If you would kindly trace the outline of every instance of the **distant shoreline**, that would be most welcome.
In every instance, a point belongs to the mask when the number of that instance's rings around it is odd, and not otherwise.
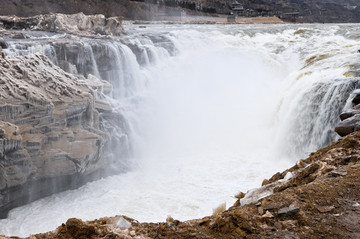
[[[205,16],[196,16],[174,17],[165,17],[161,19],[157,19],[152,21],[134,20],[124,20],[122,24],[180,24],[283,24],[288,23],[283,21],[277,17],[239,17],[232,21],[228,21],[227,16],[222,16],[217,17]]]

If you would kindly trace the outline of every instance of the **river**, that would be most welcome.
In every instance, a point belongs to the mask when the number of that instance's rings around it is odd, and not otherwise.
[[[106,216],[125,215],[141,221],[153,222],[164,221],[169,215],[181,221],[211,215],[212,209],[225,202],[228,208],[233,204],[237,193],[261,186],[262,180],[293,165],[298,160],[306,157],[309,153],[329,144],[338,138],[333,129],[352,92],[359,87],[360,24],[248,25],[163,25],[159,24],[139,25],[124,25],[127,35],[120,40],[105,40],[108,47],[121,46],[123,58],[115,57],[108,64],[121,64],[119,70],[106,74],[107,78],[114,86],[114,99],[109,99],[121,112],[129,122],[133,154],[130,171],[89,183],[78,189],[60,193],[12,210],[7,219],[0,220],[0,234],[22,236],[53,230],[71,217],[88,220]],[[26,54],[39,51],[53,58],[47,47],[32,47]],[[96,66],[98,62],[94,56],[92,74],[106,78]],[[82,39],[94,50],[94,39]],[[9,48],[7,54],[19,54],[18,50]],[[45,41],[43,35],[31,41]],[[134,49],[134,45],[141,54],[135,54]],[[65,37],[60,35],[51,38]]]

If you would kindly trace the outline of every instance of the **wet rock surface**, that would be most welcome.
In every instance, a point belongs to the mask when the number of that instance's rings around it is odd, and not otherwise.
[[[94,26],[87,28],[89,21],[93,24],[93,19],[104,21],[102,16],[85,16],[81,14],[75,14],[66,19],[58,18],[66,16],[59,14],[52,14],[45,16],[37,16],[33,18],[14,18],[11,28],[25,24],[29,30],[24,31],[12,30],[1,31],[0,69],[0,109],[0,150],[0,217],[6,217],[8,210],[60,191],[77,188],[87,182],[111,174],[127,171],[130,166],[129,160],[132,148],[130,143],[128,124],[121,113],[113,109],[108,102],[111,97],[129,97],[124,84],[130,92],[135,83],[132,79],[125,81],[128,77],[122,77],[122,68],[129,69],[137,65],[136,59],[129,63],[127,51],[131,51],[111,30],[110,35],[99,35],[94,32]],[[67,34],[58,34],[63,31],[56,26],[56,33],[39,31],[45,20],[50,16],[54,16],[62,21]],[[137,57],[141,58],[143,54],[148,54],[144,48]],[[32,49],[40,49],[41,54],[34,54]],[[117,31],[123,28],[113,28]],[[79,23],[73,24],[80,18]],[[105,18],[106,23],[110,20]],[[74,26],[68,28],[69,24]]]
[[[360,93],[356,93],[351,101],[352,108],[340,114],[340,118],[341,122],[338,123],[335,129],[335,133],[336,132],[341,136],[345,136],[352,133],[353,132],[360,130]]]
[[[265,196],[245,205],[240,205],[239,201],[227,210],[212,216],[182,222],[169,217],[166,223],[139,223],[133,219],[119,216],[86,222],[76,219],[70,219],[54,231],[43,234],[34,235],[29,238],[36,239],[48,238],[182,238],[315,238],[358,238],[360,234],[360,180],[360,132],[355,132],[332,144],[311,154],[307,159],[299,161],[295,166],[264,181],[266,189],[270,191],[270,195]],[[238,196],[239,200],[246,198],[250,192]],[[118,227],[119,222],[122,226],[127,223],[127,227]]]
[[[106,173],[106,166],[113,158],[109,153],[113,136],[110,131],[119,128],[119,125],[126,127],[122,117],[117,113],[113,113],[110,105],[100,99],[99,95],[110,94],[111,88],[108,83],[99,80],[92,76],[88,79],[75,77],[56,66],[46,57],[40,54],[35,54],[22,57],[7,56],[0,58],[0,192],[0,216],[5,217],[9,209],[57,192],[78,187],[86,182],[100,177]],[[114,127],[111,122],[115,122],[118,126]],[[125,153],[118,158],[125,158]],[[125,168],[118,167],[119,172]]]

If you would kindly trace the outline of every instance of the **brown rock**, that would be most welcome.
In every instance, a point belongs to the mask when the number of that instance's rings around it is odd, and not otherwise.
[[[246,194],[242,192],[240,192],[234,196],[236,197],[234,198],[240,199],[244,198]]]
[[[360,111],[351,110],[351,111],[341,113],[340,116],[339,115],[341,121],[342,121],[355,115],[356,114],[360,113]]]
[[[330,173],[329,171],[329,176],[334,177],[342,176],[346,176],[348,172],[345,168],[339,168],[339,169],[331,171]]]
[[[261,215],[265,214],[264,213],[264,208],[261,206],[259,206],[258,209],[258,213]]]
[[[265,179],[263,180],[261,185],[264,186],[270,184],[270,181],[267,179]]]
[[[75,239],[82,238],[89,238],[94,235],[96,234],[95,229],[94,227],[89,225],[85,224],[82,220],[74,218],[71,218],[67,220],[66,224],[66,228],[67,232],[71,237]]]
[[[353,132],[360,130],[360,114],[354,114],[353,116],[349,117],[338,123],[335,129],[335,133],[336,132],[341,136],[345,136]]]
[[[225,202],[221,204],[220,205],[213,209],[213,215],[215,215],[219,214],[224,211],[226,210],[226,202]]]
[[[323,206],[315,205],[316,209],[320,212],[323,213],[330,212],[334,209],[336,208],[333,206]]]
[[[264,218],[274,218],[274,215],[268,211],[265,211],[267,212],[263,215],[261,216]]]
[[[295,214],[299,211],[299,207],[292,205],[288,206],[290,207],[284,207],[278,210],[277,215],[280,216],[286,217],[291,216]]]
[[[236,207],[240,206],[241,205],[240,200],[236,200],[233,206]]]

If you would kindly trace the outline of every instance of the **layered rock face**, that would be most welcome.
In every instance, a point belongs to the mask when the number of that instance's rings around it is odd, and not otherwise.
[[[80,79],[56,66],[45,56],[38,54],[21,57],[14,57],[2,55],[0,62],[0,166],[0,216],[5,217],[9,209],[65,189],[77,187],[85,182],[101,176],[106,170],[108,162],[115,159],[106,151],[111,151],[111,143],[115,140],[119,141],[115,147],[122,147],[123,140],[109,134],[114,129],[123,130],[126,126],[121,115],[113,112],[111,106],[99,98],[107,94],[111,94],[111,85],[91,75],[86,79]],[[120,167],[117,171],[125,169]]]
[[[109,104],[116,98],[116,102],[131,100],[140,83],[137,76],[141,64],[150,64],[152,58],[156,59],[152,43],[169,52],[175,51],[173,44],[162,38],[149,39],[149,46],[139,46],[116,36],[124,31],[116,18],[109,19],[102,16],[86,16],[81,13],[67,17],[61,14],[52,14],[27,18],[0,17],[0,23],[8,30],[0,32],[2,39],[0,43],[2,49],[0,63],[1,96],[0,107],[0,135],[1,139],[0,178],[0,217],[5,217],[9,209],[57,192],[78,187],[86,182],[103,176],[129,170],[132,150],[131,139],[129,126],[121,110]],[[30,31],[36,29],[45,31]],[[26,29],[18,32],[17,29]]]
[[[40,14],[57,13],[72,14],[80,12],[83,12],[88,15],[103,14],[108,17],[119,16],[123,16],[132,19],[144,19],[148,18],[148,14],[151,13],[151,7],[147,4],[140,4],[139,2],[124,0],[96,0],[82,1],[65,0],[61,1],[47,0],[4,0],[0,3],[5,7],[0,7],[0,15],[14,15],[22,17],[34,16]]]
[[[53,14],[39,15],[32,17],[25,17],[23,18],[15,16],[0,16],[0,26],[6,29],[21,30],[25,29],[36,30],[51,32],[63,32],[80,35],[90,36],[95,34],[108,35],[120,35],[123,31],[121,24],[121,19],[118,17],[105,18],[105,16],[100,14],[87,16],[81,12],[76,14],[69,15],[61,14]]]
[[[191,0],[177,1],[173,0],[149,1],[107,0],[75,1],[65,0],[61,1],[45,0],[3,0],[2,4],[7,7],[0,8],[0,15],[34,16],[40,14],[46,14],[52,12],[71,14],[82,11],[86,14],[103,14],[106,16],[123,16],[130,19],[152,20],[156,13],[164,11],[179,11],[179,9],[167,9],[170,7],[181,7],[188,10],[190,15],[200,15],[204,13],[229,14],[233,1],[227,0]],[[325,2],[320,0],[313,1],[307,0],[278,0],[276,1],[248,0],[239,1],[243,6],[245,10],[242,15],[251,17],[266,16],[277,16],[286,21],[299,22],[360,22],[359,13],[360,9],[358,1],[352,0],[329,0]]]

